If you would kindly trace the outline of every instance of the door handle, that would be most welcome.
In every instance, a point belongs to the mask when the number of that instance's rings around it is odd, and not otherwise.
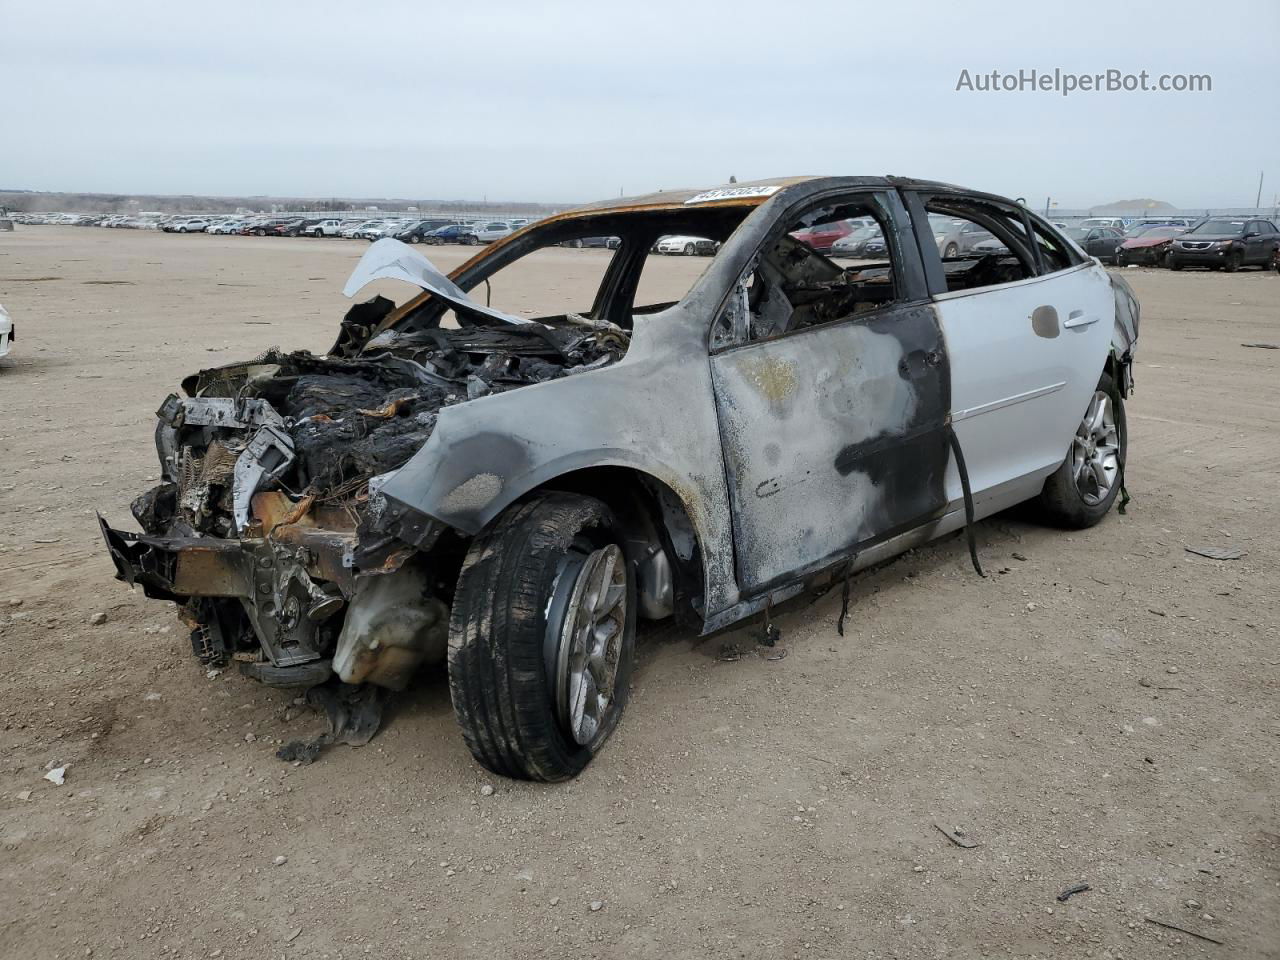
[[[1062,325],[1064,329],[1084,327],[1098,322],[1099,317],[1095,315],[1085,315],[1083,311],[1077,310],[1070,313],[1068,318]]]

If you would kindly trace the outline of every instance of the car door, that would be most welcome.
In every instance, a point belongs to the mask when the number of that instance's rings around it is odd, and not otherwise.
[[[895,193],[864,191],[838,195],[851,203],[846,215],[866,213],[861,204],[873,204],[885,224],[892,251],[893,300],[868,310],[859,309],[828,322],[757,336],[754,319],[725,343],[713,343],[711,368],[728,480],[739,586],[745,596],[755,595],[940,514],[945,507],[947,372],[941,330],[927,298],[916,249],[900,240],[910,237],[905,210]],[[724,312],[741,318],[767,309],[781,286],[761,279],[767,268],[759,267],[749,290],[745,278],[731,296]],[[790,234],[780,226],[759,248],[758,263]],[[811,262],[802,254],[791,262]]]
[[[1097,256],[1104,259],[1114,259],[1117,249],[1125,240],[1123,233],[1113,228],[1105,228],[1099,231],[1100,235],[1097,244]]]
[[[1247,223],[1244,232],[1245,254],[1245,263],[1252,264],[1261,264],[1269,262],[1270,258],[1271,242],[1274,238],[1270,235],[1269,224],[1256,220]]]
[[[951,419],[963,450],[975,498],[990,512],[1037,493],[1045,476],[1061,463],[1096,387],[1109,350],[1114,301],[1107,273],[1091,260],[1082,260],[1043,223],[1021,208],[989,197],[921,194],[908,201],[914,215],[918,203],[933,212],[939,203],[946,212],[968,211],[977,219],[987,218],[1012,252],[1022,278],[956,290],[929,244],[922,244],[924,263],[946,341],[951,379]],[[1026,231],[1019,223],[1029,223],[1042,248],[1039,254],[1025,243]],[[947,477],[952,500],[960,495],[958,474]]]

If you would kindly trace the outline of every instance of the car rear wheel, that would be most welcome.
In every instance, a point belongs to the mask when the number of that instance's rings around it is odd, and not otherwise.
[[[1127,449],[1127,425],[1123,401],[1108,374],[1103,374],[1091,398],[1063,463],[1046,481],[1036,503],[1042,516],[1055,525],[1078,529],[1092,526],[1102,520],[1116,499],[1123,481],[1122,471]]]
[[[557,781],[573,777],[585,767],[616,727],[625,704],[634,649],[636,607],[634,575],[622,552],[623,537],[609,508],[595,498],[549,492],[511,507],[472,542],[460,574],[450,620],[449,677],[454,711],[470,751],[481,764],[497,774],[528,780]]]

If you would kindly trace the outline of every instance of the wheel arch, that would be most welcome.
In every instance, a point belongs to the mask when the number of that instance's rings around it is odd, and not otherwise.
[[[673,487],[655,475],[631,465],[607,464],[572,469],[552,477],[533,487],[518,499],[546,491],[562,491],[593,497],[605,503],[618,519],[625,537],[624,552],[639,572],[641,593],[652,600],[664,592],[660,582],[665,576],[661,561],[653,556],[653,545],[660,547],[669,565],[671,589],[667,590],[671,611],[683,622],[699,621],[705,581],[702,538],[685,501]]]

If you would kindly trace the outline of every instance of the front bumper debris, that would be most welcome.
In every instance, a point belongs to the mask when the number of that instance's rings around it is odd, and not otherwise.
[[[183,606],[183,618],[193,627],[192,642],[198,657],[210,666],[238,659],[245,674],[275,686],[307,686],[324,681],[333,669],[347,683],[369,682],[400,689],[424,659],[443,657],[449,607],[423,592],[424,572],[419,565],[405,565],[415,552],[412,546],[389,539],[376,549],[360,552],[358,532],[348,515],[270,491],[253,496],[246,537],[236,540],[204,535],[158,536],[116,530],[99,516],[100,528],[119,580],[141,588],[148,597],[173,601]]]

